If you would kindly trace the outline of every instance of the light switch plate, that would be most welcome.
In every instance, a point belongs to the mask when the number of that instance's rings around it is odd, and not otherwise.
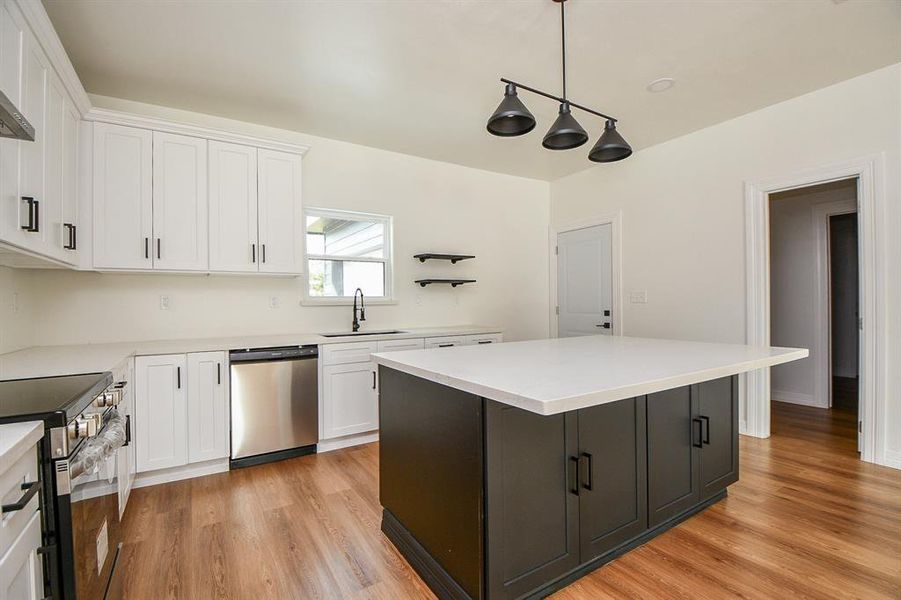
[[[164,296],[160,296],[160,309],[163,310],[169,310],[170,306],[170,300],[169,296],[163,295]]]
[[[647,290],[635,290],[630,292],[630,302],[634,304],[647,304]]]
[[[276,296],[272,296],[269,300],[269,307],[273,309],[279,308],[280,304],[280,299]]]

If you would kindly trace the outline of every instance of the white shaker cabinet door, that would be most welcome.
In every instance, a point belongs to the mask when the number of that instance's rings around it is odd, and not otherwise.
[[[26,31],[23,42],[21,103],[19,107],[22,113],[35,129],[35,140],[31,142],[20,142],[20,196],[18,221],[22,234],[17,244],[30,250],[43,253],[47,228],[48,204],[54,203],[45,196],[45,177],[47,133],[47,89],[50,71],[48,60],[33,35]]]
[[[8,550],[4,549],[6,554],[0,552],[0,598],[12,600],[36,600],[44,598],[42,559],[38,552],[42,544],[41,535],[41,513],[36,511],[26,527]]]
[[[304,228],[302,221],[301,190],[301,159],[299,155],[269,150],[258,149],[258,196],[260,271],[274,273],[297,274],[303,271],[302,239]]]
[[[122,269],[151,269],[153,265],[151,254],[152,222],[152,131],[97,122],[93,126],[93,265],[97,268]]]
[[[192,463],[228,457],[229,453],[229,418],[228,369],[226,361],[226,352],[214,352],[192,353],[187,355],[188,386],[188,462]]]
[[[208,271],[208,255],[207,140],[198,138],[153,131],[152,135],[153,155],[152,217],[153,221],[153,242],[152,249],[154,269],[185,271]]]
[[[323,366],[322,370],[323,376],[323,430],[320,436],[325,439],[339,437],[378,429],[378,410],[377,365],[372,362]]]
[[[20,164],[21,144],[30,143],[7,138],[0,138],[0,239],[19,245],[26,234],[20,227],[20,213],[27,213],[28,207],[23,205],[20,195]],[[22,53],[26,30],[23,19],[16,6],[11,1],[0,2],[0,89],[16,107],[22,107]]]
[[[247,146],[214,141],[209,141],[209,223],[210,270],[224,272],[256,272],[261,257],[258,240],[257,161],[257,149]]]
[[[187,464],[188,451],[187,438],[187,374],[186,355],[143,356],[135,358],[135,433],[137,472],[144,472]]]

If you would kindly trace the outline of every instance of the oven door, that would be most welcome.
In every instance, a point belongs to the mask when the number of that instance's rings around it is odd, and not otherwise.
[[[69,458],[70,494],[57,497],[60,517],[60,539],[63,579],[66,600],[73,596],[79,600],[98,600],[118,598],[111,590],[114,572],[121,540],[118,491],[118,446],[109,443],[111,422],[119,418],[114,408],[104,415],[104,425],[96,437],[85,440]],[[67,543],[67,538],[71,540],[71,547]]]

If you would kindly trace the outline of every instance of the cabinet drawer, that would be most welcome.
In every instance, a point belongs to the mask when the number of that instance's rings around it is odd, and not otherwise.
[[[467,336],[466,339],[466,345],[479,345],[496,343],[500,343],[504,340],[502,334],[498,333],[492,333],[490,334],[486,334]]]
[[[424,349],[424,340],[420,338],[415,339],[385,340],[377,342],[378,352]]]
[[[435,348],[457,346],[464,345],[466,342],[467,336],[449,336],[443,337],[426,338],[424,344],[424,348]]]
[[[9,504],[17,502],[23,495],[22,484],[39,481],[36,445],[18,459],[8,470],[0,474],[0,503]],[[24,509],[0,514],[0,556],[4,553],[25,528],[32,516],[39,510],[39,494],[35,494]]]
[[[374,341],[368,342],[355,342],[322,345],[320,354],[323,365],[330,365],[363,362],[369,362],[371,353],[377,352],[378,344]]]

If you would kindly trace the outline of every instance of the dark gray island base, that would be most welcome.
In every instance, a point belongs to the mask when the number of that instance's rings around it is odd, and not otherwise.
[[[733,376],[545,417],[380,365],[380,499],[383,509],[382,530],[438,597],[444,599],[543,598],[725,497],[727,486],[738,480],[738,411],[737,376]]]

